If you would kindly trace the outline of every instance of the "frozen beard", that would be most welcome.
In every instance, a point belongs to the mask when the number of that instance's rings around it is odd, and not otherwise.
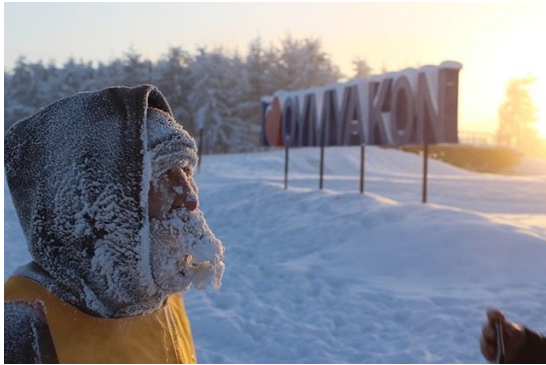
[[[155,282],[161,293],[170,294],[188,289],[192,284],[199,290],[203,290],[211,283],[218,289],[221,285],[221,280],[224,270],[223,256],[224,250],[222,244],[215,236],[207,225],[202,212],[198,209],[191,211],[184,206],[171,210],[172,204],[177,197],[185,193],[182,186],[178,186],[168,182],[168,171],[175,169],[193,168],[197,163],[197,147],[194,140],[170,114],[154,109],[149,109],[147,129],[148,137],[148,147],[151,152],[152,168],[152,184],[154,189],[158,189],[161,202],[160,206],[162,219],[150,218],[150,254],[152,273]],[[181,171],[190,189],[185,196],[186,201],[197,203],[197,188],[192,178]]]
[[[208,226],[202,212],[198,209],[192,212],[184,208],[168,212],[164,220],[150,219],[151,262],[154,279],[160,290],[165,293],[173,293],[188,289],[193,284],[197,290],[204,290],[211,282],[217,290],[221,285],[221,280],[224,270],[223,255],[224,249],[220,240],[218,240]]]

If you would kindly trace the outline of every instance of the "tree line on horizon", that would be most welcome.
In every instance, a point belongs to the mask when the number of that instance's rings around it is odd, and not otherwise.
[[[5,130],[15,122],[31,115],[43,107],[57,100],[82,91],[97,90],[111,86],[135,86],[143,84],[155,84],[166,97],[176,118],[192,135],[198,136],[200,126],[204,126],[203,153],[243,152],[258,150],[261,145],[261,96],[270,95],[279,89],[294,90],[336,82],[345,77],[324,50],[320,39],[314,38],[297,39],[289,35],[281,39],[279,46],[265,45],[259,37],[248,43],[246,55],[219,47],[210,49],[202,47],[192,54],[181,47],[170,47],[162,57],[153,62],[131,48],[120,57],[107,62],[98,62],[97,67],[90,61],[69,59],[60,68],[53,62],[46,64],[42,61],[30,62],[23,57],[18,59],[13,70],[4,73],[4,110]],[[371,69],[364,59],[355,59],[353,63],[355,73],[349,77],[360,77],[370,75]]]

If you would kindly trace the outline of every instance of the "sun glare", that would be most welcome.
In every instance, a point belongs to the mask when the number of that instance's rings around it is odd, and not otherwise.
[[[543,117],[542,119],[541,119],[537,122],[536,127],[541,138],[546,138],[546,122]]]
[[[495,59],[504,61],[497,66],[501,67],[495,71],[499,74],[507,74],[514,78],[528,76],[534,76],[535,82],[529,85],[529,91],[534,105],[537,110],[536,114],[539,120],[533,125],[537,130],[541,138],[546,138],[546,70],[544,67],[544,56],[540,51],[536,51],[536,43],[535,45],[536,34],[540,34],[544,27],[543,23],[534,16],[533,20],[521,26],[519,32],[515,32],[502,34],[500,44],[493,43],[497,48],[495,55]],[[499,37],[495,40],[499,43]],[[523,58],[522,55],[528,55]]]

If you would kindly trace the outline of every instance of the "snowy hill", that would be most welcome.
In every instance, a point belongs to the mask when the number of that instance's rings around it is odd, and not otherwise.
[[[185,295],[200,362],[230,363],[389,362],[482,362],[478,341],[486,307],[494,306],[504,309],[510,318],[546,332],[546,175],[506,176],[473,173],[433,160],[429,161],[429,205],[420,204],[422,162],[420,156],[395,150],[367,148],[366,195],[359,195],[359,148],[339,147],[326,149],[325,190],[318,190],[319,151],[315,148],[291,150],[289,190],[283,191],[283,152],[205,156],[198,178],[202,207],[211,227],[226,246],[226,270],[223,287],[217,292],[189,292]],[[29,259],[8,192],[5,186],[5,276]]]

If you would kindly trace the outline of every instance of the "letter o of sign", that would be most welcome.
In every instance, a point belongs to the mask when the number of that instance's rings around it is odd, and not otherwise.
[[[394,84],[391,96],[390,127],[394,144],[402,144],[409,143],[410,141],[414,126],[414,99],[410,83],[406,76],[399,76],[396,80]]]
[[[282,112],[280,103],[279,99],[275,97],[266,115],[266,128],[265,133],[267,141],[270,146],[283,146],[282,131]]]

